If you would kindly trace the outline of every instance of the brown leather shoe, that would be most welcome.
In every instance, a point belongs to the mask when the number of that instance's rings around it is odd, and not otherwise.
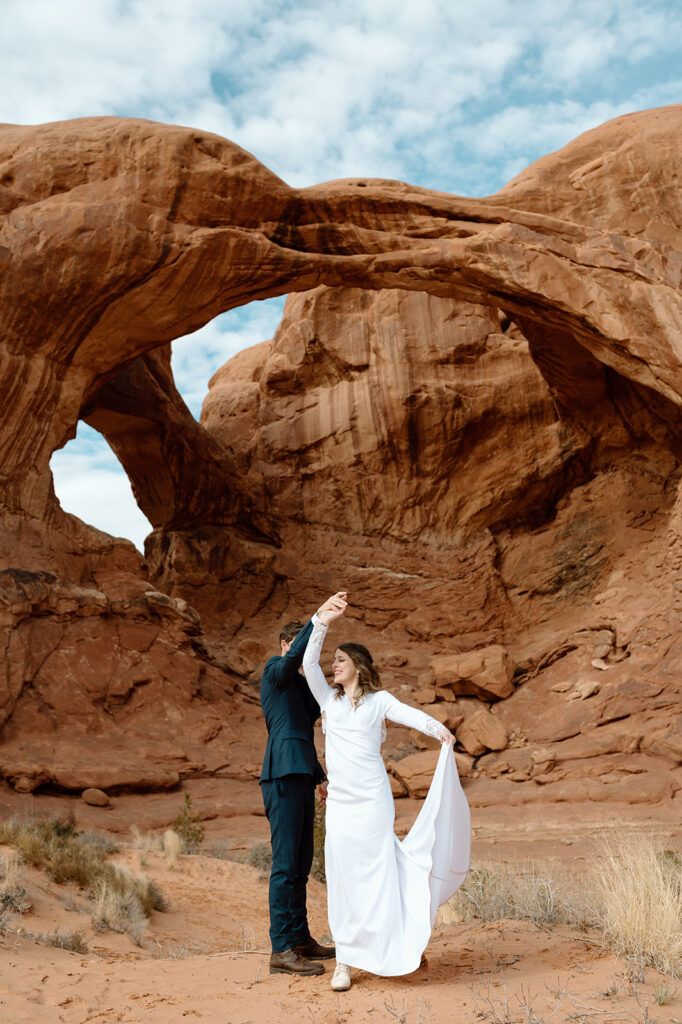
[[[335,946],[324,946],[319,944],[311,937],[307,942],[295,945],[294,950],[306,958],[317,960],[335,958]]]
[[[305,976],[318,975],[324,973],[325,969],[322,964],[309,959],[293,948],[278,953],[272,952],[270,959],[270,974],[283,973]]]

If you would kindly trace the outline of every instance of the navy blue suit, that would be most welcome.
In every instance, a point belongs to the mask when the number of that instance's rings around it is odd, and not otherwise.
[[[320,713],[319,707],[299,670],[312,629],[310,620],[298,634],[286,655],[271,658],[265,666],[261,680],[260,697],[268,731],[268,739],[260,781],[266,814],[270,825],[273,861],[269,887],[270,933],[273,952],[281,952],[310,940],[306,908],[306,886],[313,858],[314,787],[325,778],[315,752],[313,726]]]

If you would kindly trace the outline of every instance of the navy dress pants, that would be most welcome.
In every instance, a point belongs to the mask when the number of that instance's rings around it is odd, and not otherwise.
[[[296,773],[261,783],[265,811],[270,825],[272,852],[272,866],[269,887],[270,931],[272,952],[281,952],[310,939],[306,907],[306,886],[313,860],[314,786],[312,775]]]

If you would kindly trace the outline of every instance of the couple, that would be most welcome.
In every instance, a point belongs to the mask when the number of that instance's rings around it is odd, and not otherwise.
[[[271,973],[314,975],[325,972],[320,960],[337,957],[332,986],[336,991],[350,989],[350,966],[388,977],[415,971],[429,939],[438,906],[450,898],[467,876],[470,847],[469,808],[459,783],[452,747],[455,738],[440,722],[383,691],[370,654],[362,644],[344,643],[335,650],[332,685],[328,684],[318,662],[328,626],[347,610],[347,594],[341,591],[327,600],[305,626],[292,622],[281,632],[281,656],[267,662],[261,684],[261,700],[269,735],[261,781],[266,814],[270,823],[273,859],[270,887]],[[381,755],[386,719],[417,730],[443,742],[430,790],[410,833],[400,842],[392,831],[395,814],[390,784]],[[335,946],[320,946],[309,934],[306,911],[306,882],[313,859],[314,786],[326,808],[325,859],[328,895],[328,918]],[[313,740],[313,723],[321,712],[325,736],[328,784],[317,760]]]

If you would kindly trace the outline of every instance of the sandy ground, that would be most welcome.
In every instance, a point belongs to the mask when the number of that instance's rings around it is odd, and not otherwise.
[[[156,880],[171,902],[167,913],[154,912],[141,949],[121,934],[94,931],[89,913],[93,907],[81,892],[52,883],[38,870],[23,868],[34,906],[0,941],[0,1021],[4,1024],[110,1024],[167,1024],[195,1020],[210,1024],[374,1022],[480,1024],[560,1024],[564,1022],[670,1024],[682,1020],[682,982],[664,1007],[655,1002],[656,987],[666,982],[652,969],[634,980],[624,962],[602,950],[595,934],[573,934],[570,929],[543,930],[527,922],[511,921],[444,924],[438,922],[427,951],[428,963],[408,978],[384,979],[353,971],[353,988],[338,995],[329,989],[333,960],[321,978],[298,979],[268,973],[267,880],[249,865],[199,855],[182,857],[171,867],[162,854],[125,847],[113,859]],[[510,861],[558,862],[579,871],[589,857],[593,839],[604,828],[623,829],[624,807],[606,823],[594,808],[554,808],[554,817],[519,820],[518,808],[479,816],[474,843],[475,861],[488,857]],[[677,816],[658,808],[658,815],[642,812],[627,822],[629,829],[654,835],[661,845],[681,849],[682,831]],[[265,836],[263,817],[239,814],[213,821],[214,838],[230,839],[236,847]],[[27,936],[56,929],[82,931],[90,951],[83,956],[40,944]],[[317,938],[327,938],[326,888],[313,880],[309,886],[310,925]],[[399,831],[408,825],[417,807],[399,800]],[[88,808],[81,816],[110,820],[115,812]]]

